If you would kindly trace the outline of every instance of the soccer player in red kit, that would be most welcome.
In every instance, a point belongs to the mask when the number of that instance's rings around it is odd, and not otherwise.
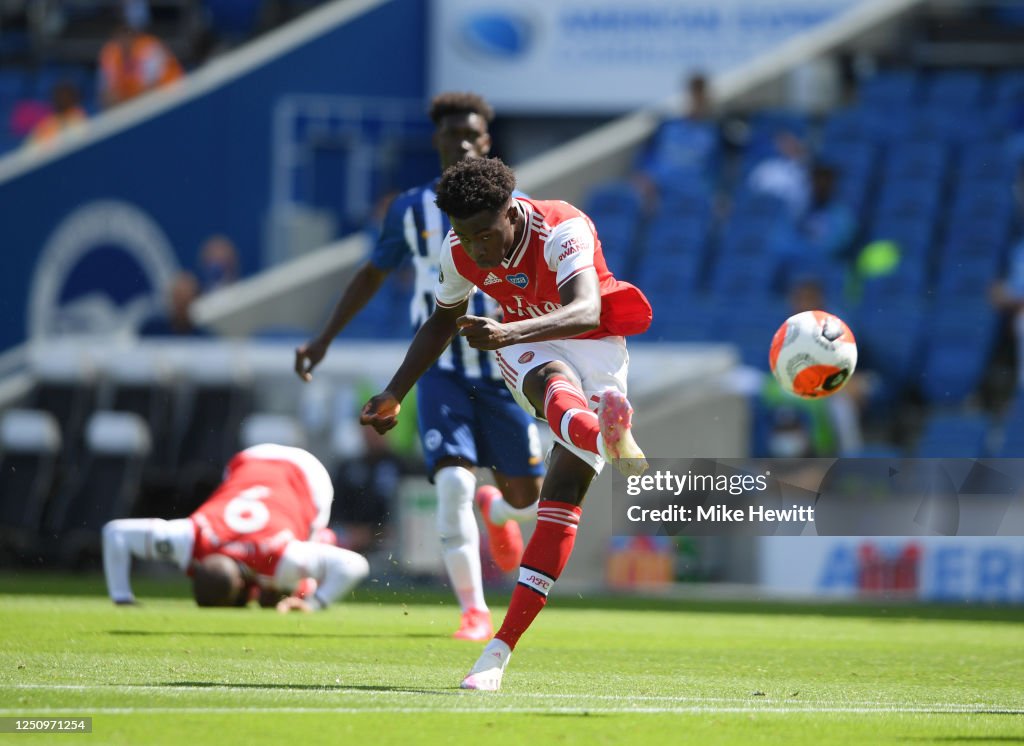
[[[537,527],[523,555],[518,582],[503,624],[461,684],[466,689],[498,690],[513,648],[540,611],[572,551],[583,500],[593,478],[609,458],[625,475],[640,474],[648,465],[630,431],[632,410],[625,397],[628,359],[624,337],[646,331],[653,316],[649,302],[635,286],[616,280],[607,267],[594,225],[586,215],[566,202],[533,200],[512,196],[516,176],[498,159],[472,159],[447,168],[438,185],[436,203],[449,217],[452,226],[441,252],[441,270],[435,292],[436,308],[412,341],[404,361],[384,391],[365,405],[360,421],[384,433],[396,424],[401,400],[457,332],[473,348],[495,350],[506,384],[519,404],[533,416],[547,420],[555,439],[537,510]],[[502,305],[503,320],[467,315],[467,301],[475,285]]]
[[[103,531],[103,562],[109,595],[116,604],[132,604],[135,600],[129,581],[131,558],[171,561],[193,576],[193,590],[199,606],[242,605],[247,600],[246,589],[255,585],[267,593],[290,593],[310,578],[316,582],[316,590],[307,599],[292,597],[281,600],[277,609],[311,611],[322,609],[356,585],[368,574],[368,562],[361,555],[314,539],[328,524],[334,489],[325,467],[308,451],[275,444],[262,444],[243,450],[230,460],[220,487],[190,517],[176,520],[148,519],[118,519],[105,524]]]

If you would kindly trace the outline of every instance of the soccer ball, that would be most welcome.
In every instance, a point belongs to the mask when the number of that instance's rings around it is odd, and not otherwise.
[[[857,361],[857,349],[854,337],[848,326],[838,317],[825,311],[813,310],[796,314],[787,319],[776,332],[770,346],[769,359],[771,370],[783,389],[803,398],[817,398],[829,396],[840,390],[853,374]]]

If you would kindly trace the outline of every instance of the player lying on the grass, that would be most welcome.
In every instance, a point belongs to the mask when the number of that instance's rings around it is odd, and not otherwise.
[[[435,311],[417,333],[400,368],[385,389],[366,404],[360,420],[383,433],[396,424],[402,398],[457,333],[473,348],[495,350],[505,381],[517,402],[532,416],[546,419],[556,439],[541,492],[536,529],[522,557],[518,582],[502,627],[462,682],[462,688],[497,690],[514,646],[543,607],[572,550],[583,500],[595,474],[609,458],[625,474],[640,473],[648,466],[630,431],[632,410],[625,397],[628,357],[624,336],[645,332],[653,316],[649,302],[637,288],[615,279],[607,268],[593,222],[579,210],[563,201],[538,201],[514,197],[515,175],[498,159],[473,159],[446,169],[437,188],[437,203],[453,224],[442,250]],[[496,299],[504,310],[504,322],[466,313],[474,286]]]
[[[418,425],[428,472],[437,492],[436,522],[448,578],[462,610],[461,621],[454,638],[486,642],[493,634],[491,615],[484,598],[479,533],[473,508],[474,494],[489,535],[491,552],[496,565],[505,572],[518,568],[524,545],[518,522],[534,520],[543,469],[537,426],[517,405],[504,384],[494,352],[474,349],[457,339],[420,380],[417,389]],[[343,293],[322,333],[296,350],[295,371],[307,381],[335,337],[378,290],[387,275],[411,258],[417,285],[411,302],[411,328],[417,328],[433,313],[433,293],[438,274],[442,244],[450,226],[446,215],[434,205],[437,180],[404,192],[390,205],[376,247]],[[491,145],[489,126],[494,114],[490,105],[477,94],[449,92],[434,97],[429,112],[434,125],[433,141],[442,170],[458,162],[487,156]],[[473,314],[498,317],[499,310],[491,298],[476,292],[469,300]],[[474,467],[490,467],[499,488],[478,485]]]
[[[187,518],[173,520],[153,519],[118,519],[105,524],[103,531],[103,563],[109,595],[116,604],[135,603],[130,584],[131,558],[171,561],[192,577],[194,598],[199,606],[242,606],[258,591],[263,605],[275,604],[279,611],[322,609],[358,584],[369,572],[368,562],[359,554],[313,539],[327,528],[333,497],[333,486],[325,467],[310,453],[298,448],[263,443],[236,454],[226,467],[224,480],[210,498]],[[316,588],[305,598],[289,594],[312,579]]]

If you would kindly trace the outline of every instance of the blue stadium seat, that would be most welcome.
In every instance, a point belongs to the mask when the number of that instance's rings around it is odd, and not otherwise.
[[[938,219],[942,184],[931,180],[893,180],[884,182],[876,209],[876,216],[885,216],[889,218],[916,218],[933,220]]]
[[[928,286],[928,271],[925,263],[912,257],[905,257],[892,273],[862,279],[862,304],[884,304],[893,299],[910,299],[923,298]]]
[[[1012,221],[1014,208],[1012,187],[1010,183],[996,182],[968,182],[962,184],[955,195],[952,207],[952,220],[969,222],[975,220],[989,221],[1001,223],[1008,223]]]
[[[971,70],[952,70],[934,73],[925,83],[924,102],[927,107],[944,107],[963,111],[973,109],[982,103],[988,91],[988,81],[983,73]]]
[[[733,304],[741,299],[744,303],[749,302],[751,298],[770,294],[777,289],[780,280],[781,260],[775,256],[763,254],[745,256],[721,253],[711,268],[710,290],[717,299],[729,299]]]
[[[916,455],[921,458],[978,458],[987,455],[987,446],[990,421],[980,414],[940,413],[928,418],[916,448]]]
[[[713,209],[712,196],[706,184],[700,179],[691,176],[679,178],[659,183],[659,200],[656,215],[677,216],[689,216],[709,220]]]
[[[649,293],[646,285],[644,289],[648,296],[654,310],[654,317],[650,329],[640,338],[646,340],[660,340],[676,342],[705,342],[720,341],[715,338],[712,314],[713,305],[704,297],[674,289],[666,291],[654,287]]]
[[[999,223],[983,219],[972,220],[951,220],[947,228],[942,255],[948,258],[972,257],[976,256],[1002,258],[1010,245],[1011,226],[1007,223]]]
[[[936,142],[908,142],[893,143],[887,150],[883,174],[886,181],[940,181],[945,178],[949,157],[948,147]]]
[[[1002,458],[1024,458],[1024,396],[1019,389],[1006,415],[1002,418],[1003,424],[1000,441],[996,456]]]
[[[204,5],[208,16],[214,29],[219,35],[234,39],[243,39],[249,36],[255,29],[261,10],[261,3],[252,2],[248,0],[204,0]]]
[[[959,166],[959,178],[964,181],[986,181],[1008,183],[1013,179],[1013,168],[1005,142],[989,140],[967,144],[963,149]]]
[[[891,111],[896,108],[907,108],[917,102],[920,85],[919,75],[915,70],[910,69],[881,71],[861,84],[859,96],[865,106]]]
[[[839,143],[853,141],[863,142],[868,140],[868,130],[864,110],[855,107],[835,111],[827,118],[822,131],[822,144],[827,148],[831,147],[832,143]]]
[[[585,200],[584,212],[588,214],[593,220],[595,215],[618,215],[639,216],[642,210],[642,198],[636,188],[628,182],[616,181],[599,185],[589,192]]]
[[[991,135],[992,124],[984,109],[972,117],[964,117],[964,109],[941,106],[923,107],[911,113],[907,119],[907,134],[914,139],[930,139],[951,144],[965,144],[983,140]]]
[[[920,392],[926,401],[934,404],[953,405],[963,402],[977,389],[986,371],[995,338],[997,317],[987,298],[980,298],[973,303],[939,304],[929,319],[926,351],[921,371]]]
[[[665,214],[654,218],[648,225],[640,254],[640,262],[659,264],[663,267],[680,259],[684,260],[688,257],[699,256],[702,261],[709,240],[710,226],[705,218]]]
[[[731,342],[738,347],[741,361],[743,364],[769,372],[769,351],[772,338],[777,329],[792,313],[791,307],[783,300],[775,296],[754,294],[744,298],[742,312],[737,312],[735,307],[727,307],[716,325],[723,341]]]
[[[999,272],[999,255],[973,257],[967,256],[947,258],[941,263],[936,290],[940,298],[955,300],[955,302],[985,298],[992,284],[996,279]]]
[[[6,108],[12,105],[16,101],[28,95],[28,76],[19,70],[0,70],[0,108]],[[6,121],[1,123],[6,128]]]
[[[927,307],[923,302],[913,299],[888,299],[884,303],[870,304],[861,304],[850,323],[858,343],[859,359],[858,364],[866,369],[877,370],[895,390],[902,390],[909,385],[920,365],[926,330]]]
[[[613,273],[623,279],[629,279],[637,268],[637,260],[638,250],[637,241],[640,225],[640,218],[639,214],[601,213],[588,213],[594,223],[607,262]]]

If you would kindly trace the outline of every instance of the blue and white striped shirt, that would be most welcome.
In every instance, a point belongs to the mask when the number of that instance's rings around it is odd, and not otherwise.
[[[435,188],[439,179],[429,184],[408,190],[397,197],[389,207],[380,236],[370,258],[372,264],[382,270],[391,271],[399,267],[407,256],[411,258],[415,271],[415,289],[410,302],[410,319],[413,330],[417,330],[432,313],[435,305],[434,292],[439,272],[441,246],[450,228],[448,217],[435,204]],[[501,381],[500,372],[493,352],[471,349],[460,336],[455,335],[450,346],[435,363],[435,369],[453,372],[471,379],[488,379]],[[469,300],[469,315],[500,317],[497,304],[482,292],[475,290]]]

